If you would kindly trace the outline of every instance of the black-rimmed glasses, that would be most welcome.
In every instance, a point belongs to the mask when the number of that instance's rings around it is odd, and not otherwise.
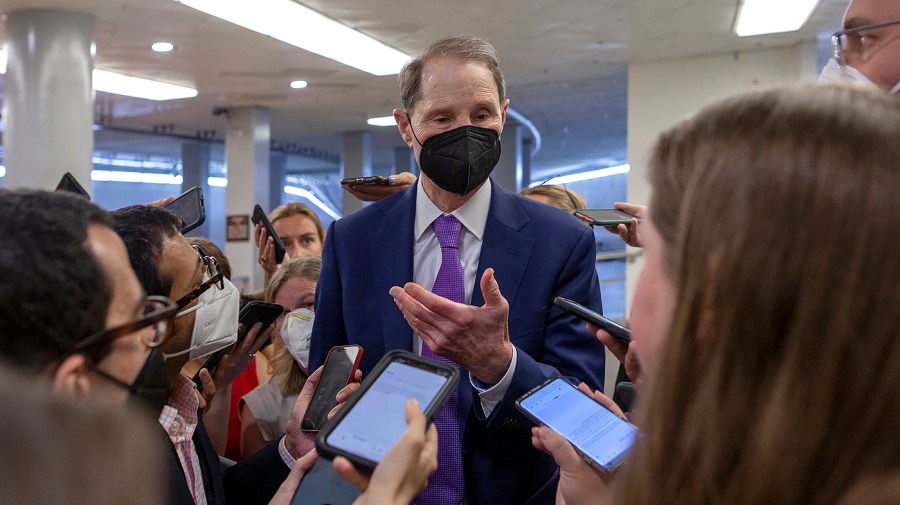
[[[204,266],[209,278],[203,282],[196,288],[179,299],[176,303],[179,309],[183,308],[196,299],[214,285],[219,289],[224,289],[224,274],[218,270],[217,260],[213,257],[204,255],[202,250],[199,246],[195,245],[193,247]]]
[[[79,352],[89,348],[104,344],[129,335],[150,326],[154,326],[154,331],[141,337],[142,343],[149,348],[159,347],[166,340],[170,328],[169,324],[178,310],[177,304],[168,298],[160,296],[148,296],[144,303],[142,316],[137,319],[112,328],[105,329],[93,334],[72,349],[72,353]]]
[[[875,30],[897,25],[900,25],[900,20],[884,23],[857,27],[835,32],[831,39],[833,51],[833,56],[842,69],[846,64],[846,53],[857,53],[862,45],[861,39],[864,32]]]

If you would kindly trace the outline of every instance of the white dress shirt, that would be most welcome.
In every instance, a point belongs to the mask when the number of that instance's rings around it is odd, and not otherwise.
[[[492,181],[489,179],[465,204],[451,213],[462,225],[459,253],[465,280],[465,302],[471,304],[473,290],[479,287],[480,280],[476,278],[487,218],[490,206]],[[416,210],[414,228],[414,265],[413,280],[425,289],[431,291],[440,268],[442,259],[440,245],[432,228],[433,221],[444,214],[430,199],[425,192],[421,176],[417,184]],[[478,392],[483,411],[487,417],[503,397],[513,377],[517,360],[517,351],[514,345],[509,369],[496,385],[485,385],[476,380],[469,372],[470,383]],[[416,334],[414,344],[416,353],[421,355],[422,339]]]

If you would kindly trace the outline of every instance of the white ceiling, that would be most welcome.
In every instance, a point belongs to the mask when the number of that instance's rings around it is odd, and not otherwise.
[[[554,2],[538,0],[491,0],[452,2],[433,0],[301,0],[303,4],[411,55],[441,36],[466,33],[482,36],[497,48],[508,84],[511,106],[534,123],[543,137],[543,146],[532,163],[536,179],[559,168],[604,158],[625,159],[627,65],[631,61],[647,61],[791,44],[837,28],[847,0],[822,0],[815,14],[800,33],[739,39],[730,32],[739,0],[573,0]],[[127,74],[194,86],[200,91],[197,98],[167,102],[156,102],[98,93],[96,111],[116,126],[150,131],[156,125],[174,125],[175,132],[189,136],[200,130],[215,130],[220,139],[226,128],[225,117],[212,115],[213,108],[258,105],[272,109],[272,138],[341,153],[341,132],[367,129],[374,132],[374,165],[388,167],[393,163],[393,147],[403,145],[394,128],[368,127],[367,117],[388,115],[399,103],[396,76],[376,77],[200,13],[171,0],[0,0],[0,11],[49,7],[86,12],[96,16],[97,67]],[[97,136],[97,148],[179,155],[179,141],[102,133]],[[153,53],[148,46],[162,40],[174,43],[178,50],[165,54]],[[292,90],[288,83],[296,78],[310,82],[306,89]]]

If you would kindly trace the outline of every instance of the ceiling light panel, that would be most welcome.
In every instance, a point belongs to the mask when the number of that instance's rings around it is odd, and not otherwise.
[[[159,101],[197,97],[197,89],[146,79],[95,69],[93,73],[93,89],[99,91]]]
[[[802,27],[813,11],[818,3],[818,0],[744,0],[740,8],[735,26],[735,33],[740,37],[777,33],[796,31]]]
[[[205,13],[256,32],[263,34],[377,76],[398,74],[404,63],[409,60],[409,56],[351,28],[291,0],[256,0],[252,2],[244,0],[174,0]]]

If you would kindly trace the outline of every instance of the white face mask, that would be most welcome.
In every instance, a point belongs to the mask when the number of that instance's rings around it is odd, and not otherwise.
[[[841,67],[835,59],[831,58],[823,69],[818,79],[818,84],[854,84],[881,89],[881,88],[861,72],[853,67],[848,65]],[[895,95],[900,89],[900,81],[888,92]]]
[[[224,286],[221,290],[214,286],[206,290],[198,299],[194,306],[176,314],[176,318],[195,312],[195,318],[190,347],[182,351],[165,355],[166,359],[190,352],[190,360],[203,357],[225,348],[237,341],[238,320],[240,299],[238,289],[227,279],[223,279]],[[208,273],[204,273],[202,282],[206,282],[209,278]]]
[[[305,307],[291,312],[286,315],[280,331],[281,337],[285,344],[287,349],[293,357],[304,369],[308,368],[311,334],[315,316],[313,312]]]

